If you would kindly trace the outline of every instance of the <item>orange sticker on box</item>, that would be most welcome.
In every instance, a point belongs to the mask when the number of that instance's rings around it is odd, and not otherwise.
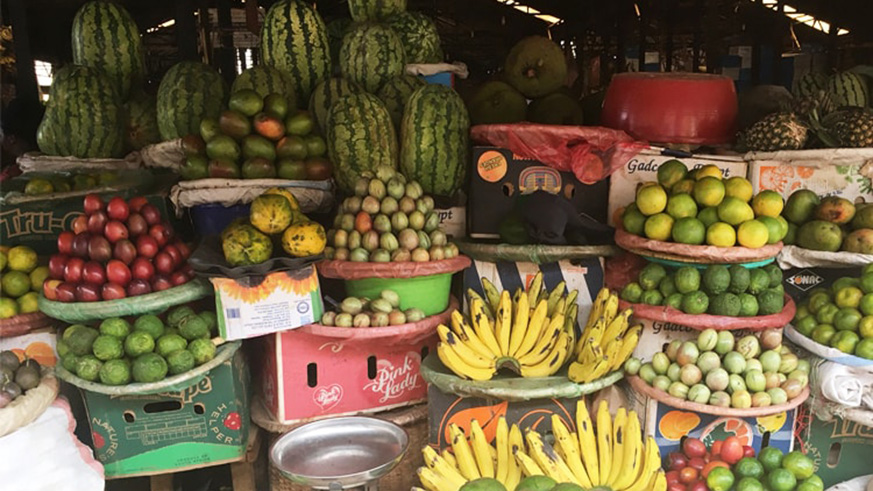
[[[507,174],[507,160],[501,152],[495,151],[486,151],[480,155],[477,164],[477,172],[482,179],[488,182],[494,183],[499,181]]]

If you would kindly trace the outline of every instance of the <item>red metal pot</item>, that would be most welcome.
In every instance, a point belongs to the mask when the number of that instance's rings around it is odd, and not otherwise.
[[[623,130],[638,139],[660,143],[683,143],[701,145],[718,145],[732,142],[735,135],[738,106],[733,80],[725,76],[685,73],[622,73],[614,77],[606,93],[602,115],[603,126]]]

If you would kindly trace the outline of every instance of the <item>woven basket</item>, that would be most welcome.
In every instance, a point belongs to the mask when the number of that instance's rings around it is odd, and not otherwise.
[[[416,469],[424,465],[421,448],[427,444],[428,433],[427,410],[427,404],[420,404],[414,406],[401,408],[371,415],[394,423],[402,427],[407,431],[409,438],[409,445],[406,454],[399,464],[388,474],[379,481],[379,491],[408,491],[414,486],[418,484]],[[259,426],[269,432],[268,443],[268,448],[286,432],[300,425],[282,425],[272,420],[260,399],[256,398],[252,403],[252,420]],[[308,487],[294,483],[284,478],[274,466],[269,465],[270,491],[310,491]]]

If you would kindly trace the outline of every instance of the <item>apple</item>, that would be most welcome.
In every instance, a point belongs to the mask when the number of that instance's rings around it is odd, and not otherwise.
[[[161,220],[161,215],[157,207],[151,204],[145,204],[139,211],[149,226],[157,225]]]
[[[161,291],[166,290],[172,287],[173,285],[169,278],[164,275],[160,274],[153,277],[151,284],[153,291]]]
[[[118,284],[114,283],[108,283],[103,285],[101,291],[101,295],[103,300],[113,300],[125,298],[127,294],[124,287]]]
[[[126,222],[129,233],[131,237],[136,237],[146,233],[148,229],[148,225],[142,215],[138,213],[133,213],[128,216]]]
[[[170,255],[173,261],[174,270],[179,267],[184,263],[184,259],[181,253],[176,245],[171,244],[164,247],[163,251]]]
[[[77,301],[84,302],[95,302],[101,300],[101,290],[99,286],[88,284],[80,284],[76,286],[75,295]]]
[[[58,299],[57,294],[57,290],[58,286],[62,284],[62,281],[58,279],[48,279],[44,281],[43,288],[43,295],[49,300],[55,301]]]
[[[89,194],[84,197],[83,206],[84,212],[88,215],[92,215],[98,211],[102,211],[104,204],[103,200],[99,195],[93,194]]]
[[[159,248],[158,243],[154,238],[149,235],[142,235],[137,237],[136,244],[138,255],[147,258],[153,258],[158,252]]]
[[[58,236],[57,246],[58,248],[58,252],[62,254],[68,255],[72,253],[72,244],[75,237],[75,233],[68,231],[62,231]]]
[[[69,256],[62,254],[56,254],[51,256],[48,265],[50,277],[54,279],[59,280],[63,278],[65,273],[65,268],[67,263],[69,259]]]
[[[85,262],[81,257],[73,257],[67,261],[64,272],[64,280],[67,282],[76,284],[82,282],[82,275]]]
[[[90,243],[90,234],[86,233],[81,233],[76,235],[73,241],[72,246],[72,252],[73,256],[79,257],[83,258],[88,257],[88,250]]]
[[[106,268],[106,277],[110,283],[114,283],[125,287],[132,279],[132,274],[127,264],[119,260],[115,259],[108,262]]]
[[[92,261],[96,261],[100,263],[104,263],[112,258],[112,247],[109,242],[104,236],[95,235],[90,237],[88,248],[88,255]]]
[[[155,273],[155,269],[150,260],[143,257],[138,257],[132,262],[131,269],[133,279],[151,280]]]
[[[86,283],[99,286],[106,283],[106,273],[101,264],[95,261],[89,261],[84,264],[82,272],[82,278]]]
[[[127,239],[129,236],[127,228],[122,221],[112,220],[105,225],[104,234],[109,241],[110,242],[115,243],[123,239]]]
[[[177,240],[174,245],[175,245],[177,249],[181,254],[183,259],[186,260],[190,257],[191,251],[187,244],[180,240]]]
[[[128,285],[126,290],[128,296],[136,296],[151,293],[152,290],[150,284],[146,280],[140,279],[133,279]]]
[[[85,215],[80,215],[75,218],[71,224],[71,229],[74,234],[79,234],[88,231],[88,217]]]
[[[152,225],[149,230],[149,235],[157,241],[158,246],[162,248],[169,242],[173,235],[171,229],[163,223],[157,223],[159,224]]]
[[[57,300],[61,302],[74,302],[76,299],[76,285],[72,283],[64,282],[58,285],[56,290],[57,296]]]
[[[154,263],[156,271],[162,274],[168,275],[173,272],[175,264],[171,256],[166,252],[162,251],[157,254],[154,259]]]
[[[128,201],[128,205],[131,212],[139,213],[142,207],[148,203],[147,199],[141,196],[136,197],[132,198]]]
[[[128,239],[122,239],[114,244],[113,253],[113,258],[118,260],[127,265],[133,262],[137,255],[137,250],[135,244]]]
[[[108,216],[102,210],[98,210],[92,214],[88,218],[88,231],[93,234],[102,234],[105,226],[108,221]]]
[[[170,280],[173,286],[178,286],[186,283],[190,280],[189,276],[185,273],[181,271],[177,271],[170,276]]]
[[[112,220],[123,221],[127,219],[130,213],[129,206],[122,197],[113,197],[107,205],[107,214]]]

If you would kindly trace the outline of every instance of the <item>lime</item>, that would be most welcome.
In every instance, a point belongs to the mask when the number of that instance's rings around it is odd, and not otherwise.
[[[218,327],[218,321],[216,313],[212,311],[204,311],[198,314],[198,315],[207,325],[209,329],[210,333],[217,333]]]
[[[653,290],[657,288],[662,280],[667,276],[667,272],[662,265],[655,263],[649,263],[639,272],[639,283],[644,290]]]
[[[873,273],[866,273],[861,276],[859,280],[859,286],[866,294],[873,293]]]
[[[784,202],[780,194],[771,190],[763,190],[752,199],[752,207],[756,216],[763,216],[778,217],[781,213],[784,206]]]
[[[209,334],[209,327],[203,319],[196,315],[192,315],[182,319],[178,326],[179,332],[182,337],[190,341],[199,338],[208,338]]]
[[[814,474],[798,484],[797,491],[824,491],[824,484],[821,478]]]
[[[729,469],[722,467],[715,467],[710,472],[706,479],[706,484],[710,491],[728,491],[733,487],[735,479],[734,476]]]
[[[807,316],[794,323],[795,329],[802,334],[808,337],[810,337],[813,331],[818,325],[818,324],[814,317],[810,316]],[[871,320],[873,320],[873,316],[871,316]]]
[[[144,383],[156,382],[164,379],[168,371],[167,361],[157,353],[147,353],[136,358],[132,365],[132,377],[135,382]]]
[[[167,362],[169,373],[172,375],[176,375],[192,369],[195,365],[195,360],[192,353],[186,349],[171,352],[167,357]]]
[[[760,479],[765,474],[763,465],[756,459],[752,457],[745,457],[735,464],[734,470],[737,476],[741,478],[751,478]]]
[[[677,220],[673,226],[671,234],[674,242],[695,245],[699,245],[704,243],[706,234],[706,228],[701,221],[694,217],[685,217]]]
[[[670,239],[674,220],[671,216],[665,213],[657,213],[648,217],[644,225],[644,232],[646,237],[653,240],[663,241],[667,241]]]
[[[684,294],[699,290],[701,278],[699,270],[692,266],[683,266],[677,270],[674,276],[674,281],[677,291]]]
[[[657,171],[657,177],[658,183],[668,189],[678,182],[684,179],[688,173],[686,166],[680,161],[675,159],[671,159],[659,165]]]
[[[73,325],[64,330],[63,338],[68,345],[71,352],[76,355],[81,356],[91,354],[92,346],[95,339],[99,336],[99,332],[92,328],[82,325]]]
[[[76,373],[79,377],[88,381],[94,381],[98,379],[101,368],[104,363],[93,355],[85,355],[78,358],[76,364]]]
[[[707,228],[706,239],[707,244],[720,247],[733,247],[736,243],[736,232],[734,228],[728,224],[723,222],[715,222]]]
[[[15,270],[4,273],[0,282],[0,286],[2,286],[2,291],[7,297],[18,298],[31,290],[31,283],[30,278],[27,273]]]
[[[696,203],[690,194],[683,193],[670,196],[667,201],[666,212],[672,217],[677,220],[686,217],[696,217],[698,211]]]
[[[116,359],[105,362],[99,372],[100,382],[106,385],[111,385],[115,386],[128,384],[131,379],[130,363],[125,359]]]
[[[17,246],[10,249],[7,253],[8,266],[10,270],[26,273],[30,272],[37,267],[37,254],[31,248],[24,246]]]
[[[124,352],[122,340],[117,337],[103,334],[96,338],[92,346],[93,353],[99,360],[104,361],[121,358],[124,356]]]
[[[708,207],[703,209],[698,213],[697,217],[707,228],[714,223],[719,222],[718,215],[718,211],[717,207]]]
[[[849,307],[845,307],[840,309],[835,315],[833,321],[834,327],[838,330],[858,331],[859,325],[862,315],[857,309]]]
[[[35,292],[42,291],[43,284],[47,278],[48,279],[50,275],[49,270],[47,266],[37,266],[34,270],[30,272],[29,276],[31,281],[31,289]]]
[[[185,318],[197,314],[190,307],[186,306],[181,306],[176,308],[169,312],[167,316],[167,323],[169,327],[178,328],[181,321]]]
[[[834,298],[834,302],[838,307],[843,308],[847,307],[858,308],[864,294],[860,288],[855,286],[847,286],[837,291]]]
[[[830,339],[830,345],[835,348],[847,354],[852,354],[860,340],[859,336],[854,331],[839,331]]]
[[[198,366],[213,359],[215,355],[216,350],[215,346],[210,339],[199,338],[190,342],[187,349],[194,357],[195,362]]]
[[[863,338],[873,338],[873,315],[868,315],[863,317],[859,323],[858,328],[859,335]]]
[[[836,315],[840,310],[836,305],[832,304],[827,304],[819,309],[816,313],[816,320],[820,323],[828,324],[832,324]]]
[[[171,353],[180,350],[184,350],[187,346],[188,343],[186,339],[177,334],[165,334],[157,340],[156,345],[155,352],[166,358]]]
[[[867,293],[860,299],[858,307],[864,315],[873,315],[873,293]]]
[[[647,217],[641,213],[634,203],[627,207],[622,215],[622,227],[629,233],[640,236],[644,234],[644,227]]]
[[[682,311],[688,314],[702,314],[707,311],[709,304],[709,299],[705,292],[699,291],[695,291],[683,295],[682,304]]]
[[[38,304],[38,294],[33,291],[26,293],[17,299],[20,314],[34,313],[39,311]]]
[[[832,325],[828,324],[820,324],[812,331],[811,338],[815,341],[824,345],[829,346],[832,339],[836,333],[835,329]]]
[[[829,293],[825,291],[818,291],[813,293],[808,297],[807,306],[809,310],[812,314],[816,314],[818,310],[827,305],[831,303],[831,299]]]
[[[631,303],[638,303],[643,292],[642,288],[639,284],[635,282],[631,282],[624,287],[621,292],[619,296],[621,299]]]
[[[762,448],[757,457],[763,466],[766,472],[771,472],[777,469],[781,468],[783,457],[783,452],[779,449],[775,447],[768,447]]]
[[[725,187],[725,193],[726,197],[733,197],[739,199],[744,202],[749,202],[753,195],[753,188],[750,182],[742,176],[734,176],[724,181]]]
[[[815,466],[813,461],[806,455],[799,451],[793,451],[784,456],[782,463],[782,467],[792,473],[796,479],[801,480],[807,479],[813,475]]]
[[[164,325],[160,318],[154,315],[143,315],[134,321],[133,329],[136,331],[142,331],[148,333],[152,339],[157,339],[164,333]]]
[[[718,206],[722,201],[725,195],[725,189],[724,185],[720,179],[712,176],[707,176],[698,179],[694,185],[693,195],[698,205],[706,207],[711,206]]]
[[[790,470],[779,468],[771,471],[767,477],[767,482],[771,491],[793,491],[797,484],[797,480],[795,476]]]
[[[133,358],[153,351],[155,347],[154,339],[146,331],[135,331],[124,339],[124,348],[127,355]]]
[[[757,478],[753,477],[743,477],[737,484],[736,491],[764,491],[764,486]]]
[[[859,357],[864,358],[869,360],[873,360],[873,338],[864,338],[856,345],[854,354]]]
[[[119,318],[110,318],[102,321],[99,327],[99,330],[101,334],[113,336],[123,340],[131,332],[131,326],[125,319]]]
[[[762,223],[767,227],[769,234],[767,244],[774,244],[781,241],[788,229],[783,230],[782,224],[775,218],[767,216],[761,216],[756,219]]]
[[[663,296],[665,298],[677,292],[674,280],[671,276],[665,276],[659,284],[658,288],[660,292]]]

